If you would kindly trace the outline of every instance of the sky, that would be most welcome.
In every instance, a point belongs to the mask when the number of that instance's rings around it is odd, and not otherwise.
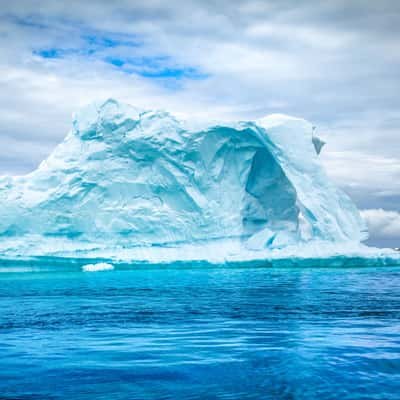
[[[400,3],[396,0],[267,1],[249,0],[146,1],[126,0],[102,1],[0,0],[0,175],[32,172],[70,129],[72,113],[91,101],[112,97],[143,108],[161,108],[183,116],[216,119],[256,119],[272,113],[284,113],[308,119],[316,126],[317,132],[327,143],[320,158],[332,180],[351,196],[368,222],[370,233],[369,245],[400,247]]]

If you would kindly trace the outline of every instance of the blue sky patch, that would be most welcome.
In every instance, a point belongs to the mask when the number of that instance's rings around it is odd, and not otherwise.
[[[182,79],[184,78],[197,80],[206,79],[208,75],[200,72],[200,71],[193,67],[179,67],[175,68],[167,68],[161,69],[157,71],[141,71],[137,73],[143,77],[152,78],[167,78]]]
[[[72,41],[64,47],[58,46],[43,48],[32,50],[34,54],[44,59],[53,60],[64,59],[68,57],[80,57],[89,61],[101,61],[111,65],[122,72],[128,74],[134,74],[146,78],[155,80],[164,86],[168,86],[167,81],[170,81],[172,86],[176,86],[172,81],[178,82],[186,79],[195,80],[207,79],[208,75],[192,65],[185,65],[178,63],[171,57],[167,55],[142,55],[145,45],[142,40],[134,35],[118,33],[119,32],[105,32],[94,30],[78,24],[69,23],[68,27],[73,29],[71,36]],[[37,23],[35,19],[23,21],[19,22],[33,27]]]
[[[136,74],[146,78],[178,79],[194,79],[196,80],[205,79],[209,76],[196,68],[191,66],[176,65],[170,57],[166,56],[157,56],[151,57],[147,56],[145,57],[129,57],[125,58],[121,57],[108,57],[104,58],[104,62],[111,64],[127,73]]]
[[[137,47],[141,45],[141,43],[130,38],[128,38],[119,35],[107,36],[92,34],[82,35],[82,39],[86,41],[88,45],[92,47],[96,47],[101,49],[110,48],[114,48],[122,46],[129,47]]]
[[[127,57],[119,56],[104,56],[104,48],[113,48],[128,44],[137,47],[138,43],[110,39],[106,37],[90,36],[86,36],[85,39],[89,45],[79,48],[52,48],[36,50],[33,53],[45,59],[60,59],[74,55],[86,57],[90,57],[95,60],[101,60],[128,74],[135,74],[149,79],[166,80],[180,80],[187,79],[198,80],[205,79],[209,76],[193,66],[179,65],[175,63],[171,57],[165,55],[153,56],[131,56]]]
[[[65,50],[53,48],[54,49],[35,50],[33,53],[42,57],[43,58],[49,59],[53,59],[62,58],[65,53]]]

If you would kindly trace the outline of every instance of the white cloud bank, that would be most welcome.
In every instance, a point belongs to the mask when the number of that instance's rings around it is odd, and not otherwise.
[[[367,222],[370,233],[376,240],[389,240],[394,243],[398,242],[398,247],[400,247],[400,213],[396,211],[389,211],[382,209],[370,209],[368,210],[364,210],[360,213]]]

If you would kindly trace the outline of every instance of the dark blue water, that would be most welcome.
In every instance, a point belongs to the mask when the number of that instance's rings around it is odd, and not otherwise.
[[[0,273],[0,399],[344,399],[400,399],[400,269],[381,268],[339,269],[260,269],[190,269],[113,271],[90,273],[78,272]]]

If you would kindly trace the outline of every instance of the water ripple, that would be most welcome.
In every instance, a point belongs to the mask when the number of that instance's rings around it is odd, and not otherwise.
[[[81,272],[53,273],[0,274],[0,400],[61,399],[333,399],[398,399],[400,391],[400,269],[379,268],[357,269],[267,269],[145,270],[116,271],[88,274]]]

